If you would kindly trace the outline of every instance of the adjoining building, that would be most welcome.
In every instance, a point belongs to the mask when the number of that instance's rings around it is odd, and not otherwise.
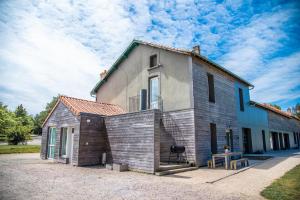
[[[96,102],[86,101],[64,96],[60,97],[57,104],[44,123],[41,155],[43,159],[52,158],[58,161],[78,165],[88,165],[100,163],[105,152],[107,162],[128,164],[129,169],[152,173],[158,171],[162,162],[170,161],[170,145],[184,146],[186,150],[186,161],[197,166],[204,166],[213,153],[223,152],[225,145],[230,146],[232,151],[242,151],[246,153],[255,153],[259,151],[266,151],[299,147],[300,121],[285,112],[274,110],[266,105],[256,103],[250,100],[249,89],[254,88],[252,84],[201,55],[199,46],[194,47],[193,50],[184,50],[138,40],[133,41],[108,71],[101,74],[101,79],[92,90],[91,95],[96,96]]]

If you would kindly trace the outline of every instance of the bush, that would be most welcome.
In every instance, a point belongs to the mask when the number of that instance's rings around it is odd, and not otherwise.
[[[17,145],[20,143],[24,144],[29,140],[31,139],[30,134],[32,128],[29,126],[23,126],[17,125],[6,135],[8,144]]]

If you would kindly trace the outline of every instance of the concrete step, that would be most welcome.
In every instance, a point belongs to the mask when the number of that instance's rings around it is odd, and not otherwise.
[[[167,170],[154,173],[156,174],[154,175],[160,176],[173,174],[180,173],[188,171],[190,171],[198,169],[198,167],[182,167],[180,168]]]
[[[190,167],[190,164],[173,164],[169,165],[161,165],[158,170],[159,172],[164,171],[175,169],[186,168],[186,167]]]

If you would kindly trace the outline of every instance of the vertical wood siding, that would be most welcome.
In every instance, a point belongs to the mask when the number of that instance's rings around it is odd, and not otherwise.
[[[160,130],[159,126],[160,120],[160,112],[157,110],[147,110],[149,111],[138,112],[106,117],[105,118],[106,129],[112,157],[112,161],[115,163],[124,163],[129,165],[129,169],[141,171],[150,173],[154,173],[159,166],[159,160]]]

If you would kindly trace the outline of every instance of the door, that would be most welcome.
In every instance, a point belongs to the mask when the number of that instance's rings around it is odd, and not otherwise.
[[[279,133],[279,139],[280,149],[284,149],[283,142],[283,140],[282,133]]]
[[[155,77],[151,77],[149,80],[149,108],[152,109],[158,109],[159,107],[159,93],[160,95],[159,86],[159,80],[157,76]]]
[[[241,129],[243,130],[243,147],[244,153],[252,153],[252,144],[251,129],[249,128],[245,128]]]
[[[263,148],[264,152],[266,152],[266,145],[265,132],[266,131],[262,130],[262,134]]]
[[[289,135],[290,134],[284,134],[284,139],[285,149],[290,149]]]
[[[49,128],[48,143],[48,149],[47,158],[52,159],[54,158],[55,149],[56,137],[56,129],[55,127],[51,127]]]
[[[211,140],[211,150],[212,154],[216,154],[217,152],[217,137],[216,128],[216,124],[212,123],[210,123]]]
[[[68,131],[68,137],[67,141],[68,139],[67,146],[67,155],[69,159],[71,164],[72,164],[73,152],[73,148],[74,132],[74,128],[69,128]]]
[[[274,150],[279,150],[278,134],[277,132],[272,132],[271,135],[272,135],[273,149]]]

